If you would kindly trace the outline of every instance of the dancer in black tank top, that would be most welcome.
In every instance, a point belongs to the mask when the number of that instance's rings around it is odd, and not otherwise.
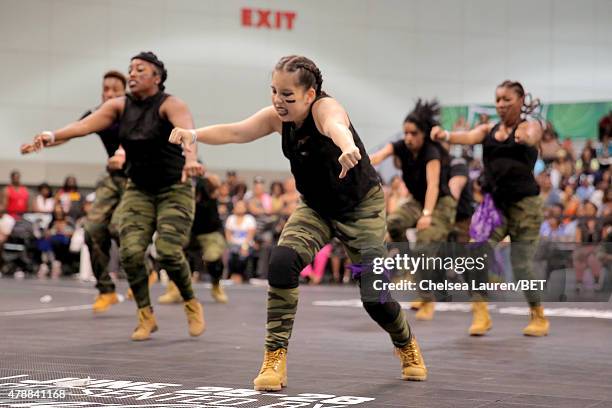
[[[542,204],[538,195],[539,190],[533,175],[533,170],[538,153],[537,148],[543,133],[543,126],[537,121],[528,121],[524,117],[535,109],[539,104],[537,100],[526,103],[526,95],[523,87],[519,82],[505,81],[496,88],[496,109],[500,119],[500,123],[480,125],[469,131],[447,131],[438,126],[432,129],[431,136],[433,140],[444,140],[451,143],[472,145],[481,143],[483,147],[484,177],[485,181],[483,190],[490,195],[503,217],[502,224],[492,231],[488,241],[492,246],[509,235],[512,242],[511,264],[515,279],[535,279],[532,266],[532,261],[539,237],[539,231],[542,220]],[[549,322],[544,316],[538,291],[525,291],[525,295],[531,308],[531,316],[529,324],[522,332],[529,336],[543,336],[548,334]],[[473,335],[483,335],[491,328],[491,322],[485,301],[473,302],[474,320],[469,332]]]
[[[298,301],[298,279],[300,271],[313,260],[315,253],[335,236],[342,242],[356,268],[355,275],[361,273],[361,288],[364,307],[373,319],[388,332],[402,362],[402,378],[408,380],[425,380],[427,373],[420,351],[398,303],[393,300],[383,301],[377,293],[375,300],[371,298],[372,262],[386,255],[384,243],[385,225],[384,196],[376,174],[370,162],[362,142],[341,105],[322,91],[322,75],[312,60],[301,56],[287,56],[278,61],[272,76],[272,104],[241,122],[210,126],[198,130],[175,128],[170,138],[173,143],[189,145],[197,140],[209,144],[245,143],[276,132],[282,135],[282,152],[289,160],[298,189],[304,200],[293,213],[284,228],[277,247],[273,249],[269,267],[268,320],[264,361],[254,384],[256,390],[279,390],[286,385],[286,354]]]
[[[132,334],[132,339],[136,341],[149,339],[151,333],[157,330],[157,324],[150,302],[146,270],[144,265],[145,251],[156,230],[158,234],[155,244],[161,268],[165,269],[173,282],[177,285],[183,299],[190,335],[197,336],[203,333],[205,327],[202,306],[195,297],[191,284],[191,272],[182,248],[187,244],[193,219],[193,189],[187,178],[203,173],[203,166],[198,164],[195,149],[184,151],[178,146],[168,143],[169,134],[174,126],[193,127],[193,121],[187,105],[179,99],[164,92],[167,72],[163,63],[152,52],[141,52],[130,60],[128,84],[131,92],[125,97],[109,99],[90,115],[53,132],[45,131],[36,136],[33,144],[37,150],[51,144],[101,131],[119,122],[118,138],[126,153],[126,170],[129,180],[119,208],[120,216],[120,253],[122,265],[126,272],[137,306],[138,325]]]
[[[440,248],[440,243],[445,242],[454,224],[457,201],[452,197],[449,189],[450,157],[447,151],[439,142],[431,140],[430,135],[431,129],[438,124],[440,109],[438,101],[424,102],[419,99],[414,108],[406,117],[403,124],[404,138],[393,143],[389,143],[371,156],[371,161],[375,165],[392,156],[398,160],[401,166],[403,180],[411,194],[412,199],[396,209],[388,218],[387,225],[390,241],[407,243],[406,229],[417,227],[417,246],[413,252],[430,257],[436,256]],[[411,303],[412,309],[418,309],[415,317],[419,320],[432,320],[434,313],[434,297],[431,291],[420,291],[419,295],[420,299]],[[419,270],[417,274],[417,281],[431,280],[433,271]],[[404,243],[404,248],[399,248],[404,252],[408,252],[408,245]]]
[[[89,249],[91,264],[99,293],[92,307],[94,313],[101,313],[106,311],[114,304],[119,302],[114,283],[109,274],[108,267],[110,258],[111,238],[118,239],[118,226],[117,209],[127,182],[127,177],[124,171],[125,153],[120,146],[118,135],[118,123],[116,122],[109,127],[97,133],[106,150],[108,156],[107,171],[104,177],[97,183],[94,202],[91,209],[87,215],[87,221],[84,226],[86,243]],[[125,96],[127,80],[123,74],[117,71],[108,71],[103,75],[102,90],[102,103],[114,98]],[[35,151],[35,147],[32,143],[21,145],[21,154],[27,154]],[[68,140],[54,142],[46,147],[64,145]],[[100,107],[99,106],[82,114],[81,119],[89,115]]]

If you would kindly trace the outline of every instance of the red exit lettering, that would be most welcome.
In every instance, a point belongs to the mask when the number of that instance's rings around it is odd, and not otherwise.
[[[242,26],[247,27],[271,29],[282,30],[280,29],[292,30],[294,26],[294,22],[296,17],[296,12],[287,11],[277,11],[264,9],[242,8],[241,11],[241,22]]]

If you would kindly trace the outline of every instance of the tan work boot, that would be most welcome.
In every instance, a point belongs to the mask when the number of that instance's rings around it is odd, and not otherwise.
[[[492,321],[489,314],[488,309],[488,303],[483,301],[476,301],[472,303],[472,308],[473,316],[472,323],[469,329],[469,336],[481,336],[486,334],[486,332],[490,330],[492,326]]]
[[[92,307],[94,313],[101,313],[106,311],[114,304],[120,303],[117,294],[114,292],[110,292],[108,293],[100,293],[96,298],[94,303]]]
[[[280,348],[274,351],[265,351],[264,358],[259,374],[254,380],[254,390],[263,391],[278,391],[287,386],[287,349],[283,348]]]
[[[184,308],[187,318],[189,329],[189,334],[194,337],[202,334],[205,330],[205,323],[203,311],[203,308],[199,301],[195,298],[191,299],[191,300],[184,302]]]
[[[410,303],[410,309],[413,310],[419,310],[422,306],[424,302],[423,300],[419,299],[416,300],[411,302]]]
[[[415,318],[418,320],[432,320],[434,315],[435,309],[435,302],[433,301],[423,301],[422,305],[421,306],[417,312],[416,311]]]
[[[214,300],[218,303],[226,303],[228,302],[228,298],[223,288],[220,283],[216,283],[218,284],[213,284],[211,290],[211,294]]]
[[[164,294],[158,297],[158,303],[163,304],[167,304],[180,303],[184,301],[180,293],[178,288],[174,282],[170,281],[167,286],[166,291]]]
[[[148,287],[150,288],[158,281],[157,272],[153,272],[149,274],[148,279]],[[133,300],[134,298],[133,291],[129,287],[126,293],[126,299],[129,300]]]
[[[397,354],[401,361],[402,367],[402,379],[409,381],[425,381],[427,378],[427,369],[419,346],[414,336],[411,336],[410,342],[404,347],[395,349]]]
[[[534,336],[539,337],[548,335],[549,328],[550,324],[548,320],[544,317],[544,310],[542,306],[538,306],[534,307],[530,307],[530,320],[528,325],[523,329],[523,334],[527,336]]]
[[[158,330],[158,328],[154,314],[151,306],[147,306],[142,308],[139,308],[137,313],[139,322],[131,337],[135,341],[141,341],[146,340],[150,338],[150,334]]]

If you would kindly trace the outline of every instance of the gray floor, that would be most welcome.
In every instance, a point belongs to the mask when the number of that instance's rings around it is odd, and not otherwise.
[[[67,407],[71,406],[106,407],[337,407],[571,407],[612,408],[612,320],[608,318],[578,317],[551,317],[551,334],[545,338],[527,338],[520,335],[528,317],[493,311],[494,327],[489,336],[472,339],[465,334],[471,315],[460,311],[440,311],[433,322],[417,322],[410,311],[410,321],[421,345],[430,373],[428,381],[419,383],[401,381],[399,363],[386,336],[361,309],[350,305],[322,306],[312,302],[357,299],[356,289],[348,287],[302,287],[299,312],[289,352],[289,387],[279,395],[251,392],[251,382],[261,364],[265,316],[265,287],[229,287],[230,305],[219,305],[212,302],[207,288],[199,284],[197,288],[204,305],[208,327],[202,338],[189,338],[181,306],[154,306],[160,328],[151,341],[136,343],[130,341],[129,336],[135,325],[135,305],[127,301],[114,307],[104,315],[95,316],[87,309],[96,292],[87,284],[70,281],[47,281],[0,279],[0,407]],[[8,391],[60,390],[70,393],[63,399],[50,399],[44,393],[27,400],[14,393],[8,398]],[[611,312],[612,304],[547,304],[552,308],[570,307]],[[153,290],[153,299],[162,292],[158,284]],[[53,298],[47,304],[39,300],[46,294]],[[89,385],[78,381],[89,377]]]

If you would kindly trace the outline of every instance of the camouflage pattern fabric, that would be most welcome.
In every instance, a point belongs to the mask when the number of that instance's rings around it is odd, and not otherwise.
[[[127,177],[107,175],[99,181],[95,193],[95,200],[87,216],[87,220],[84,226],[86,242],[89,248],[93,273],[97,281],[96,288],[102,293],[108,293],[115,292],[115,286],[108,272],[108,265],[110,257],[111,239],[118,239],[118,227],[120,223],[120,213],[117,209],[126,187]]]
[[[155,244],[160,268],[165,269],[169,277],[177,286],[184,300],[187,301],[194,298],[191,282],[191,272],[183,250],[189,239],[194,213],[194,193],[190,183],[177,183],[154,193],[138,189],[132,181],[128,181],[127,187],[119,209],[121,213],[120,236],[121,243],[120,256],[122,264],[127,274],[129,283],[139,309],[150,305],[147,274],[144,264],[145,251],[150,242],[154,232],[158,232]]]

